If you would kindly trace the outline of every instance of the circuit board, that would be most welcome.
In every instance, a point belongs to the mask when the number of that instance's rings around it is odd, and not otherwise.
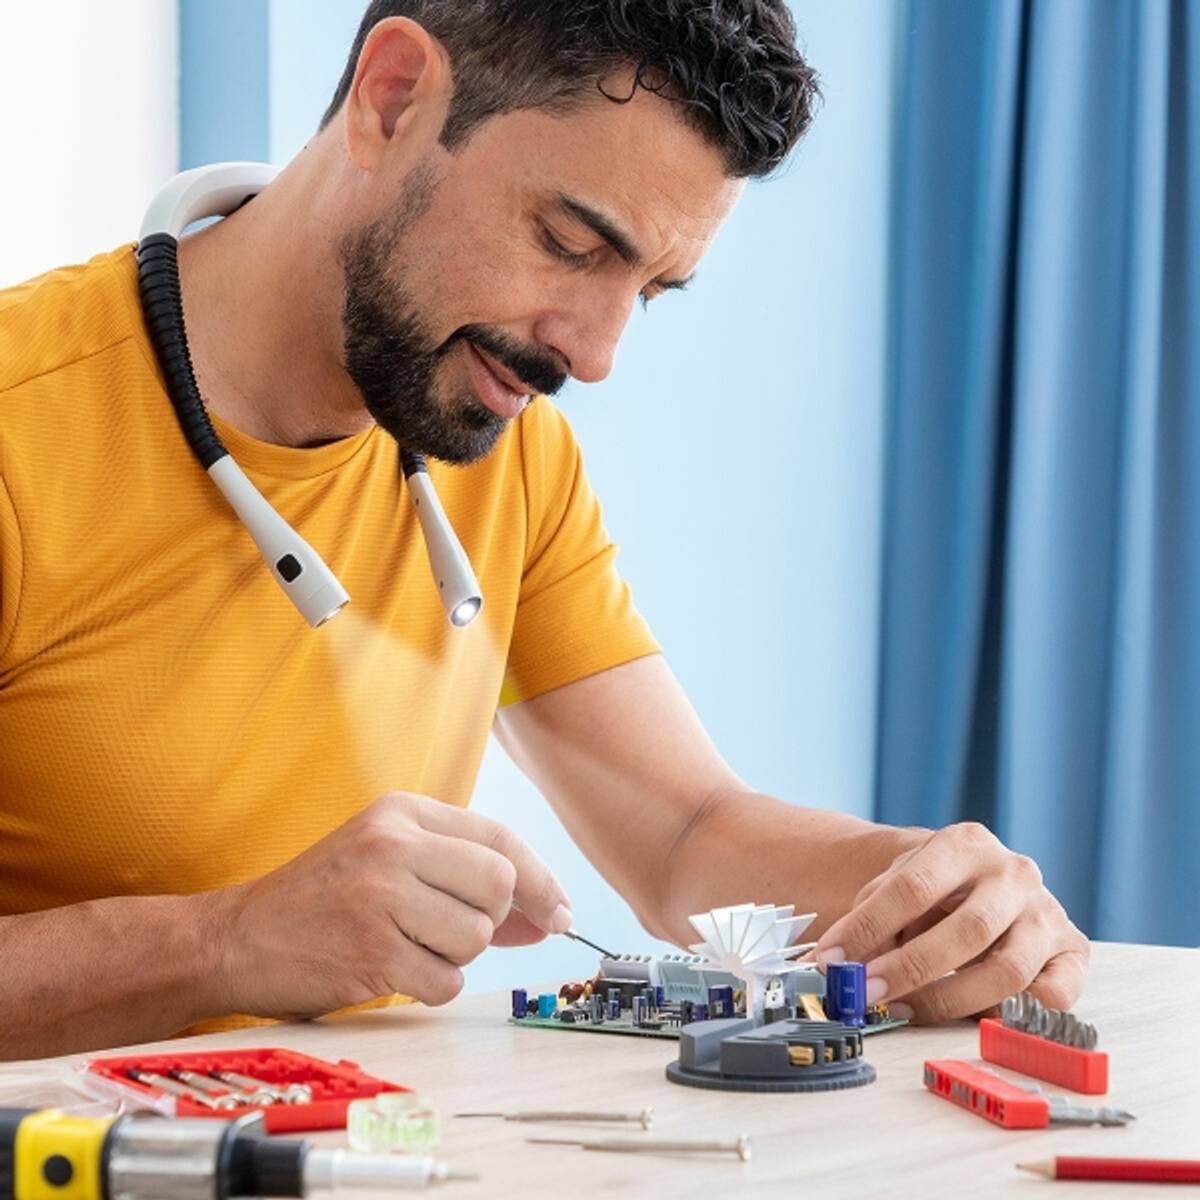
[[[589,1032],[678,1041],[682,1026],[713,1017],[745,1016],[745,1002],[740,980],[694,955],[623,955],[601,957],[599,972],[590,981],[563,984],[558,992],[532,994],[522,989],[513,990],[511,1024],[530,1028]],[[828,1020],[823,997],[827,979],[813,966],[775,980],[770,1013],[766,1013],[766,1021],[788,1019]],[[867,1008],[861,1032],[866,1036],[901,1027],[909,1022],[891,1018],[885,1006],[877,1005]]]
[[[528,1016],[521,1019],[509,1017],[509,1024],[529,1028],[622,1035],[676,1041],[679,1037],[680,1025],[674,1025],[659,1027],[634,1025],[631,1015],[623,1014],[621,1018],[607,1020],[596,1025],[590,1021],[571,1023],[564,1022],[556,1017],[548,1018]],[[889,1020],[865,1026],[860,1031],[864,1037],[900,1028],[908,1024],[906,1020]]]

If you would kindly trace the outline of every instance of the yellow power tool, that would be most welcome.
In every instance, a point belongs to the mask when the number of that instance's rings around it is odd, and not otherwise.
[[[359,1154],[337,1149],[319,1149],[304,1141],[278,1141],[263,1136],[259,1114],[232,1121],[204,1118],[171,1119],[141,1114],[105,1119],[77,1117],[58,1110],[0,1109],[0,1200],[233,1200],[240,1197],[306,1197],[350,1189],[412,1189],[475,1176],[457,1173],[446,1164],[428,1157]]]

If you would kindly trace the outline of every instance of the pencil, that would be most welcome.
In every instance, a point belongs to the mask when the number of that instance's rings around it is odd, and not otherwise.
[[[1058,1157],[1051,1160],[1017,1164],[1020,1169],[1040,1174],[1052,1179],[1097,1180],[1178,1183],[1200,1183],[1200,1161],[1085,1157]]]

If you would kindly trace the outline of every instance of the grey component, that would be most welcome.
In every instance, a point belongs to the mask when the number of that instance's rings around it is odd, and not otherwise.
[[[1052,1125],[1075,1126],[1123,1126],[1136,1119],[1132,1113],[1109,1107],[1094,1107],[1074,1105],[1061,1097],[1055,1097],[1050,1100],[1049,1120]]]
[[[110,1144],[107,1194],[111,1200],[158,1200],[168,1196],[176,1200],[212,1200],[223,1192],[218,1173],[224,1165],[222,1151],[225,1138],[233,1134],[228,1122],[209,1120],[167,1120],[160,1117],[136,1115],[127,1118],[114,1126]]]
[[[815,1092],[864,1086],[876,1080],[875,1069],[862,1058],[862,1032],[836,1023],[786,1020],[755,1028],[752,1021],[735,1019],[693,1023],[680,1032],[680,1058],[665,1069],[668,1080],[681,1085],[716,1090],[751,1092]],[[812,1050],[815,1063],[805,1066],[792,1065],[788,1052],[793,1046]],[[824,1062],[826,1047],[831,1051],[832,1061]]]

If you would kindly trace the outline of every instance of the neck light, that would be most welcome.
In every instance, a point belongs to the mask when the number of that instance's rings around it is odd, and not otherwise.
[[[232,163],[186,171],[167,184],[154,200],[144,219],[137,253],[140,291],[146,323],[174,406],[189,446],[243,523],[275,579],[311,627],[316,628],[333,618],[349,603],[350,596],[317,552],[276,512],[232,458],[211,424],[196,382],[188,347],[178,268],[178,239],[195,220],[227,216],[268,186],[279,171],[266,164]],[[422,456],[405,452],[401,462],[425,540],[439,593],[451,624],[460,628],[471,624],[484,604],[474,572],[432,485]]]

